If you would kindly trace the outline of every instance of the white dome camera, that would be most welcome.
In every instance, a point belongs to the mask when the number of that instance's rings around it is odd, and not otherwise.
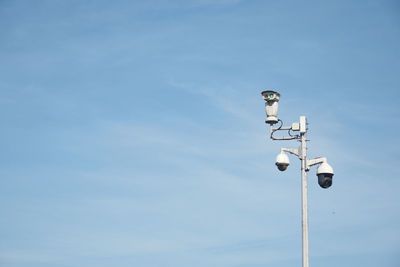
[[[278,103],[280,98],[280,94],[278,92],[267,90],[268,91],[264,91],[260,94],[262,94],[264,100],[267,101],[265,105],[267,117],[265,122],[271,125],[276,124],[278,121],[277,115],[278,113]]]
[[[276,163],[276,165],[280,171],[285,171],[290,164],[289,157],[283,152],[282,152],[277,155],[275,165]]]
[[[329,188],[332,184],[332,179],[334,174],[333,169],[327,162],[324,162],[318,167],[317,172],[318,182],[321,187],[324,188]]]

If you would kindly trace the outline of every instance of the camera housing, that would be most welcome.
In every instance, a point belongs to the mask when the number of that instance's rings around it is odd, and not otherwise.
[[[332,184],[332,179],[334,174],[333,169],[327,162],[323,162],[318,168],[317,170],[318,184],[323,188],[329,188]]]
[[[289,157],[283,152],[282,152],[277,155],[275,163],[279,171],[285,171],[290,164]]]
[[[278,103],[280,98],[280,94],[277,92],[269,90],[266,90],[261,93],[263,97],[263,98],[266,102],[265,106],[266,110],[267,117],[265,121],[267,123],[271,125],[276,124],[278,121],[277,115],[278,113]]]
[[[265,101],[274,101],[278,102],[280,98],[280,94],[277,92],[270,90],[265,90],[267,91],[262,91],[261,93]]]

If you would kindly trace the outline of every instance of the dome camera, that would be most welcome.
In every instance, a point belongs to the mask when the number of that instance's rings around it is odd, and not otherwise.
[[[283,152],[280,152],[276,158],[276,162],[275,163],[277,167],[280,171],[285,171],[289,165],[290,164],[289,157]]]
[[[324,162],[318,167],[317,171],[318,183],[322,188],[329,188],[332,184],[332,179],[334,174],[333,169],[328,163]]]

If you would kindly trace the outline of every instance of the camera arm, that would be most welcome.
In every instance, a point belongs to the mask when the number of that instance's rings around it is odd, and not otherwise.
[[[328,160],[324,157],[319,157],[311,160],[307,158],[306,163],[306,171],[309,171],[311,167],[311,166],[319,164],[326,163],[327,161]]]
[[[296,123],[293,123],[292,126],[283,126],[282,127],[283,123],[280,119],[281,125],[278,127],[273,127],[273,125],[270,125],[270,138],[273,140],[289,140],[298,139],[301,137],[298,135],[290,135],[290,131],[297,131],[299,130],[298,125],[300,124]],[[287,136],[275,137],[274,134],[276,131],[284,131],[282,130],[287,130],[290,136]]]
[[[297,149],[291,149],[285,148],[281,148],[281,152],[287,152],[291,154],[293,154],[299,157],[299,150]]]

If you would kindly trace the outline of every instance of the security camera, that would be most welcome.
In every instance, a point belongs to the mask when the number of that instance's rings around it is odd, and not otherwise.
[[[323,188],[329,188],[332,184],[332,179],[334,174],[333,169],[327,162],[323,162],[318,168],[317,170],[318,184]]]
[[[282,152],[277,155],[275,165],[276,163],[276,165],[280,171],[285,171],[289,165],[290,164],[289,157],[283,152]]]
[[[262,92],[263,99],[266,101],[266,105],[265,103],[267,117],[265,122],[271,125],[276,124],[278,121],[277,115],[278,113],[278,103],[280,98],[280,94],[277,92],[268,90]]]

